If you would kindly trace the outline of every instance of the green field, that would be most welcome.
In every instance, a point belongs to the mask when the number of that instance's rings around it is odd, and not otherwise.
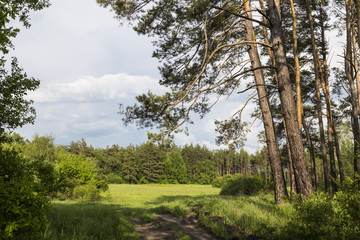
[[[286,223],[286,217],[292,209],[290,205],[281,207],[275,205],[271,195],[263,195],[251,197],[233,197],[219,196],[219,189],[210,186],[198,185],[119,185],[113,184],[104,196],[104,201],[95,203],[86,203],[70,201],[54,201],[53,210],[49,215],[49,224],[47,229],[38,239],[71,239],[75,240],[90,239],[102,239],[106,240],[117,239],[138,239],[139,237],[128,218],[129,216],[140,218],[143,223],[150,222],[153,215],[162,212],[170,212],[175,216],[181,218],[190,212],[197,215],[200,220],[218,235],[228,240],[235,236],[242,237],[254,235],[262,237],[276,236],[281,229]]]

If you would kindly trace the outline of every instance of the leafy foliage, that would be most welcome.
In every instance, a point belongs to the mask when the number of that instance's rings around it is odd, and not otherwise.
[[[34,101],[24,99],[28,92],[36,89],[39,85],[39,81],[33,78],[28,78],[27,76],[19,66],[16,58],[13,58],[11,64],[11,70],[9,73],[6,69],[6,62],[3,57],[0,60],[0,113],[1,111],[0,120],[0,135],[4,134],[5,130],[7,129],[11,130],[24,125],[28,123],[33,123],[35,118],[35,109],[31,105]]]
[[[231,179],[234,176],[229,174],[230,175],[225,175],[216,177],[213,181],[212,184],[212,186],[217,188],[221,188],[225,185],[227,181]]]
[[[258,175],[252,176],[251,176],[234,175],[234,176],[226,181],[221,190],[220,194],[223,195],[231,195],[235,196],[248,195],[255,195],[260,193],[269,191],[271,186],[265,183],[265,181],[263,177]]]
[[[36,179],[36,174],[31,164],[28,163],[17,151],[10,147],[3,144],[0,147],[0,239],[27,239],[32,236],[45,227],[47,219],[46,216],[50,204],[43,187],[41,185]]]
[[[248,123],[246,122],[241,122],[240,118],[236,117],[229,120],[221,121],[215,121],[216,128],[215,131],[219,134],[216,138],[216,144],[219,145],[223,144],[228,145],[230,149],[233,149],[237,148],[238,149],[243,147],[246,140],[246,136],[249,131],[248,127],[247,129]]]
[[[360,199],[359,176],[357,175],[355,179],[347,178],[340,187],[340,191],[335,194],[332,198],[323,193],[316,193],[311,198],[307,198],[295,201],[294,204],[295,211],[291,218],[288,228],[284,231],[293,239],[360,239],[360,220],[359,216],[360,206]]]
[[[0,5],[0,11],[1,15],[0,20],[0,49],[4,54],[8,53],[8,48],[12,46],[11,42],[11,38],[15,38],[20,30],[14,27],[10,25],[10,20],[17,20],[21,22],[25,27],[30,27],[29,17],[29,13],[32,9],[34,11],[42,9],[49,6],[49,0],[24,0],[22,1],[2,1]]]
[[[100,199],[100,192],[107,190],[107,184],[98,173],[97,167],[93,159],[85,158],[80,155],[77,155],[65,152],[60,152],[58,156],[60,161],[56,167],[56,171],[58,172],[60,180],[60,185],[62,189],[60,192],[60,198],[69,198],[86,200],[93,201]]]

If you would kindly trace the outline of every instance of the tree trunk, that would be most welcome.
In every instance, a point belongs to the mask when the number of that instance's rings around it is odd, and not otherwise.
[[[300,79],[300,66],[298,54],[297,45],[297,32],[296,34],[297,29],[296,16],[293,0],[290,0],[291,9],[292,15],[293,27],[292,31],[293,41],[293,51],[295,66],[295,70],[296,70],[295,74],[296,94],[296,98],[297,114],[299,126],[300,130],[301,130],[302,119],[303,113],[303,104],[301,96]]]
[[[268,0],[268,14],[271,24],[270,30],[274,55],[276,63],[278,79],[278,88],[280,96],[280,100],[284,114],[285,123],[288,131],[288,141],[290,146],[294,169],[295,177],[297,181],[297,187],[300,193],[305,196],[309,196],[312,194],[313,190],[307,168],[306,163],[306,159],[302,141],[301,133],[299,129],[299,124],[297,121],[296,107],[292,90],[290,78],[283,41],[283,35],[281,25],[281,21],[280,0]]]
[[[290,146],[287,139],[287,130],[285,122],[283,117],[282,117],[285,134],[287,151],[288,153],[289,171],[289,178],[290,182],[289,182],[291,194],[299,191],[297,189],[296,186],[296,181],[293,168],[293,163],[291,155],[291,151]],[[270,47],[266,47],[273,67],[275,67],[276,64],[275,59],[273,55],[272,49]],[[270,46],[269,38],[268,36],[267,29],[264,25],[263,28],[263,34],[264,40],[266,45]],[[278,87],[278,80],[277,73],[275,69],[276,68],[272,68],[272,69],[277,87]],[[259,0],[259,2],[261,9],[265,9],[264,5],[262,0]],[[265,23],[267,19],[263,16],[263,20]],[[283,111],[281,107],[282,116],[284,116]]]
[[[296,181],[293,168],[293,163],[290,149],[290,145],[289,145],[288,141],[286,141],[288,156],[289,168],[288,172],[289,171],[290,189],[290,193],[292,194],[299,191],[296,188]],[[285,135],[287,139],[287,131],[285,127]]]
[[[306,4],[307,12],[310,24],[310,28],[312,45],[312,51],[314,66],[315,75],[316,97],[316,107],[318,115],[319,126],[321,146],[323,163],[324,174],[325,188],[326,192],[330,194],[330,190],[329,177],[328,169],[327,152],[325,140],[324,127],[323,120],[321,103],[320,82],[320,77],[322,77],[322,70],[320,64],[319,66],[319,61],[317,61],[318,57],[317,46],[315,40],[314,29],[311,11],[310,1],[308,0],[306,2]]]
[[[338,161],[339,170],[340,176],[340,181],[343,182],[345,178],[343,166],[342,161],[341,154],[340,145],[339,141],[335,124],[335,121],[333,121],[334,125],[333,124],[334,136],[336,151],[336,153]]]
[[[311,169],[312,175],[311,173],[312,184],[315,190],[317,187],[317,175],[315,158],[314,147],[312,143],[312,142],[309,130],[307,126],[304,118],[302,119],[303,123],[303,126],[305,131],[306,137],[308,143],[309,153],[310,151],[311,165]]]
[[[346,40],[347,44],[346,44],[345,67],[345,71],[350,87],[350,92],[351,98],[353,127],[354,143],[354,172],[360,173],[360,165],[359,167],[360,161],[360,140],[359,117],[357,97],[357,94],[355,86],[353,77],[351,73],[352,46],[351,27],[351,17],[350,12],[351,8],[349,0],[345,0],[346,12]]]
[[[358,44],[360,49],[360,4],[359,0],[355,0],[356,14],[356,20],[354,22],[356,21],[358,33]]]
[[[262,113],[268,152],[272,173],[274,179],[275,201],[278,204],[282,204],[282,196],[287,196],[287,191],[285,183],[283,170],[281,164],[280,154],[276,136],[272,117],[271,112],[270,105],[267,93],[265,86],[265,80],[261,66],[260,58],[258,52],[256,44],[248,44],[248,52],[251,62],[253,69],[257,69],[253,71],[255,79],[260,106],[261,111]],[[246,40],[250,42],[255,42],[255,35],[253,27],[251,20],[245,20],[246,36]],[[250,9],[250,3],[248,0],[245,4],[245,9],[249,18],[253,18]]]
[[[321,36],[321,40],[323,63],[324,70],[322,69],[321,62],[319,56],[318,51],[316,51],[316,56],[321,76],[321,85],[325,98],[327,113],[327,119],[328,125],[327,123],[328,135],[328,145],[330,160],[330,170],[332,178],[331,179],[332,191],[333,195],[337,190],[337,185],[335,181],[337,178],[336,169],[334,145],[333,134],[333,115],[331,107],[330,90],[329,92],[328,71],[326,57],[326,45],[324,24],[322,7],[322,3],[320,3],[320,18]],[[310,3],[308,3],[309,15],[311,15],[311,10]],[[314,38],[315,47],[315,51],[317,47]],[[311,21],[311,25],[313,26],[313,22]]]

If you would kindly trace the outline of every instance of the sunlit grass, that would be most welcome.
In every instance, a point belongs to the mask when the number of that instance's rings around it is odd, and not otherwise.
[[[220,189],[202,185],[168,185],[152,184],[142,185],[112,184],[104,195],[103,201],[96,203],[83,203],[72,201],[57,201],[53,203],[54,211],[49,214],[49,227],[40,239],[56,240],[85,239],[138,239],[139,237],[131,223],[128,217],[135,217],[141,219],[143,223],[150,222],[152,216],[160,212],[171,212],[174,216],[182,218],[189,214],[196,214],[203,224],[212,229],[214,233],[226,239],[239,238],[244,238],[252,235],[267,239],[280,239],[282,231],[286,226],[288,218],[293,209],[289,203],[282,206],[276,205],[271,194],[247,197],[241,197],[219,196]]]
[[[159,185],[155,184],[147,185],[141,185],[113,184],[109,186],[109,191],[105,193],[103,201],[96,203],[87,203],[75,201],[53,201],[53,211],[49,213],[48,217],[49,221],[47,229],[35,239],[58,240],[91,240],[140,239],[129,219],[130,216],[139,218],[144,222],[149,222],[152,216],[161,209],[162,204],[178,198],[184,198],[194,196],[218,195],[219,189],[212,188],[211,186],[193,185]]]
[[[233,197],[229,196],[211,196],[195,197],[179,198],[163,203],[162,208],[172,212],[175,216],[182,217],[192,211],[195,213],[202,223],[211,228],[214,233],[226,239],[240,238],[245,238],[251,235],[267,239],[277,239],[281,238],[284,228],[286,228],[290,215],[294,210],[290,204],[285,204],[281,206],[276,205],[271,194],[266,195]]]
[[[200,196],[219,195],[220,189],[212,187],[208,185],[186,185],[154,184],[144,185],[114,184],[110,184],[109,187],[110,196],[111,196],[110,202],[130,207],[141,207],[150,208],[167,201],[168,199],[172,199],[175,197]]]

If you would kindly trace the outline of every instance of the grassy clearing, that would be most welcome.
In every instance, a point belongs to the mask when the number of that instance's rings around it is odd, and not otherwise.
[[[208,227],[210,227],[215,234],[226,239],[240,239],[254,236],[269,239],[279,239],[283,238],[283,231],[286,227],[288,223],[288,216],[294,211],[290,203],[283,206],[276,205],[271,194],[248,197],[211,196],[205,196],[200,198],[196,197],[191,197],[176,199],[163,204],[162,208],[167,210],[180,217],[189,212],[195,213],[202,223]]]
[[[88,203],[73,201],[53,201],[53,211],[49,213],[48,217],[49,221],[46,231],[36,237],[36,239],[53,240],[91,240],[140,239],[128,218],[129,216],[139,218],[144,222],[149,222],[152,216],[157,212],[171,210],[161,207],[163,203],[167,203],[179,198],[181,199],[196,196],[200,197],[212,195],[214,196],[219,193],[219,189],[212,188],[211,186],[193,185],[141,185],[113,184],[109,186],[109,191],[105,194],[103,202],[92,203]]]
[[[75,239],[79,240],[86,239],[138,239],[139,237],[128,218],[133,217],[139,218],[144,222],[149,222],[155,213],[164,212],[170,212],[175,216],[181,218],[190,213],[196,214],[198,218],[216,234],[226,239],[236,238],[244,238],[252,235],[268,239],[281,239],[282,231],[287,223],[288,216],[293,210],[290,205],[279,206],[275,205],[272,194],[249,197],[240,197],[218,196],[220,189],[202,185],[120,185],[112,184],[103,202],[95,203],[83,203],[70,201],[60,202],[54,202],[54,211],[49,214],[49,227],[40,239],[57,239],[62,240]]]

